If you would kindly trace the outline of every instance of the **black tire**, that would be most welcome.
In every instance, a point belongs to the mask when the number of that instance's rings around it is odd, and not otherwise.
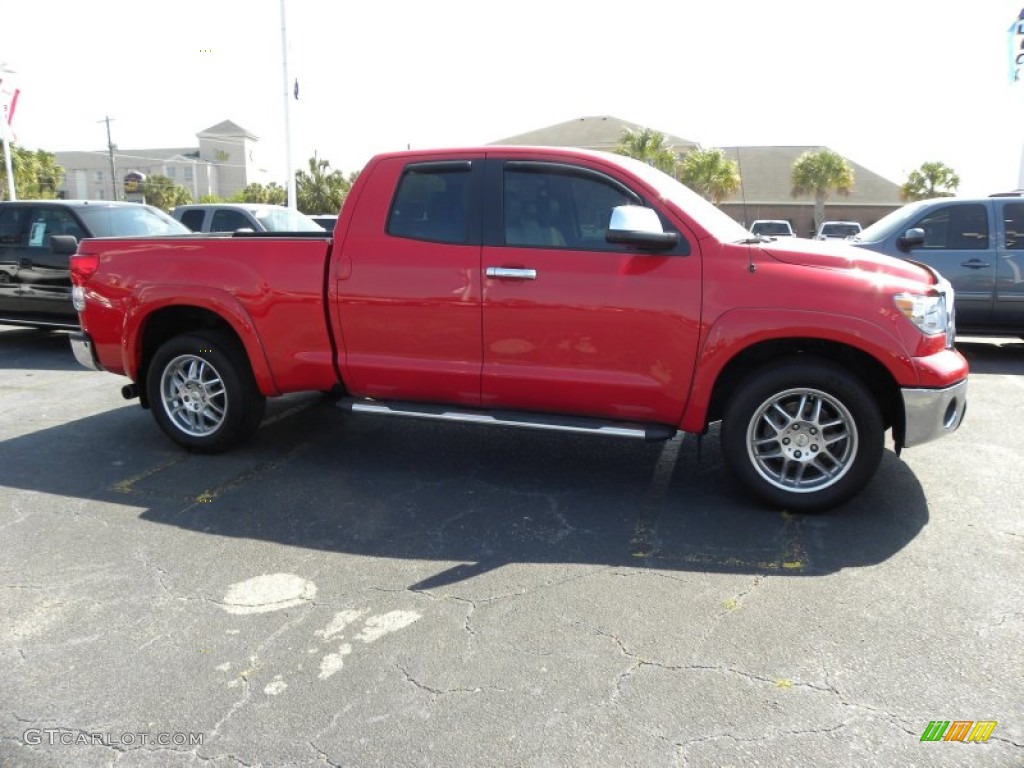
[[[876,473],[883,452],[884,430],[878,405],[866,386],[842,367],[825,360],[790,360],[761,367],[746,378],[734,393],[726,409],[721,430],[722,453],[730,471],[748,491],[773,507],[800,512],[815,512],[837,506],[858,493]]]
[[[150,363],[146,378],[146,388],[151,410],[160,428],[173,440],[189,450],[202,453],[222,452],[237,442],[252,435],[260,425],[265,409],[265,398],[259,391],[243,348],[232,335],[220,331],[198,331],[170,339],[159,348]]]

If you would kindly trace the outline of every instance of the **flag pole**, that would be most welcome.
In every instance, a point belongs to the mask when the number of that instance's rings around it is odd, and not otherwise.
[[[9,120],[8,107],[6,100],[4,98],[4,112],[0,126],[0,136],[2,136],[2,143],[5,161],[5,167],[8,190],[8,198],[11,202],[16,200],[16,189],[13,168],[11,149],[8,137]],[[6,63],[0,62],[0,72],[5,73],[14,74],[15,72],[7,67]]]
[[[283,85],[285,137],[286,161],[286,172],[287,206],[293,210],[297,209],[296,188],[295,178],[293,170],[291,133],[290,126],[290,113],[291,103],[290,80],[288,66],[288,43],[286,27],[285,0],[280,0],[281,31],[282,39]]]

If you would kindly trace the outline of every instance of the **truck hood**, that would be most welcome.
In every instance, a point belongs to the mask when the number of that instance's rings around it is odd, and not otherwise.
[[[802,239],[784,238],[760,245],[762,251],[776,260],[791,264],[818,268],[854,270],[891,276],[895,278],[932,284],[936,281],[930,271],[916,264],[896,258],[866,250],[842,241],[815,241]]]

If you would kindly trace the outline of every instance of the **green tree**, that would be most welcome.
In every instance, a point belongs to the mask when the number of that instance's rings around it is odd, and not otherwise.
[[[637,159],[661,170],[671,175],[675,173],[679,157],[672,147],[667,144],[663,133],[646,128],[636,131],[625,128],[615,149],[615,153]]]
[[[727,158],[724,151],[720,149],[705,149],[695,148],[684,155],[678,166],[679,178],[681,182],[711,202],[717,205],[740,188],[741,180],[737,163]]]
[[[846,159],[832,150],[823,149],[815,152],[804,152],[793,164],[791,178],[793,197],[809,194],[814,196],[815,203],[814,214],[815,231],[824,219],[825,203],[832,191],[848,196],[855,183],[853,168]]]
[[[911,171],[906,182],[901,186],[901,198],[906,201],[912,201],[940,197],[950,197],[954,195],[960,183],[960,179],[957,173],[951,168],[940,162],[924,162],[919,169]]]
[[[329,162],[325,159],[320,159],[315,155],[308,160],[308,170],[300,170],[295,172],[296,184],[297,207],[299,211],[309,214],[333,214],[338,212],[351,187],[351,180],[346,178],[340,170],[331,170]]]
[[[267,185],[253,182],[237,192],[229,198],[229,202],[248,203],[261,203],[283,205],[286,201],[286,190],[275,182],[271,182]]]
[[[190,203],[192,199],[191,192],[185,187],[176,183],[168,177],[160,174],[154,174],[147,177],[142,184],[140,189],[147,204],[169,211],[176,206]]]
[[[55,154],[41,150],[32,151],[10,144],[16,197],[20,199],[55,199],[65,174],[64,169],[56,163]],[[0,163],[0,199],[8,199],[8,185],[6,171],[6,158],[1,158]]]

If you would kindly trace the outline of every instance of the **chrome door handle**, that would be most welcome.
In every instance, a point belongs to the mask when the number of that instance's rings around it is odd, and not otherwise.
[[[538,277],[536,269],[525,268],[487,267],[485,272],[486,276],[490,278],[520,279],[525,280],[534,280]]]

